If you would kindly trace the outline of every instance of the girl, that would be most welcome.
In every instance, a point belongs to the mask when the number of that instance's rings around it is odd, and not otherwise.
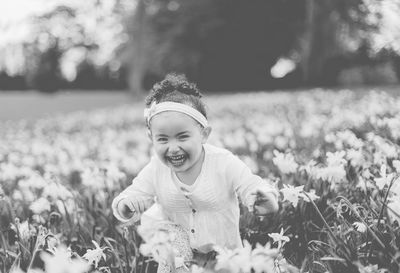
[[[275,189],[256,175],[252,174],[249,168],[237,157],[227,150],[206,144],[208,138],[211,132],[201,95],[195,84],[188,82],[183,75],[167,75],[165,79],[154,86],[146,100],[145,118],[149,137],[152,142],[155,154],[129,186],[113,200],[112,206],[115,217],[123,222],[139,220],[141,213],[145,212],[156,199],[156,204],[143,214],[142,221],[154,226],[154,223],[162,223],[169,230],[177,235],[174,244],[179,256],[185,259],[191,259],[193,251],[199,250],[205,252],[210,251],[213,244],[232,249],[243,247],[239,231],[239,207],[238,198],[257,215],[264,215],[278,211],[277,193]],[[161,263],[157,272],[175,271],[174,265]]]

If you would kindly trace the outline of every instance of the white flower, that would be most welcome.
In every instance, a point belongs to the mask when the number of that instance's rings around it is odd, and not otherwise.
[[[322,168],[316,170],[316,174],[317,178],[320,178],[326,181],[329,181],[335,183],[342,181],[346,176],[346,172],[343,166],[341,165],[332,165],[334,166],[329,166]]]
[[[400,160],[393,160],[392,165],[393,163],[394,168],[395,168],[397,173],[400,173]]]
[[[244,247],[236,249],[236,255],[231,259],[231,263],[230,267],[239,268],[240,268],[240,272],[250,272],[252,267],[251,261],[251,257],[252,249],[250,244],[246,241],[243,242]]]
[[[273,163],[278,167],[281,172],[285,174],[294,173],[297,171],[298,164],[294,161],[294,158],[292,154],[285,154],[281,153],[276,150],[273,151],[275,152],[273,152],[275,156],[273,159]]]
[[[343,142],[356,149],[360,149],[363,145],[363,142],[359,139],[356,136],[353,132],[349,130],[344,130],[346,131],[337,132],[336,134],[338,139],[339,139]]]
[[[398,196],[394,196],[390,198],[389,197],[388,208],[388,215],[392,222],[396,220],[400,223],[400,218],[399,214],[400,210],[400,199]]]
[[[394,173],[392,173],[388,175],[386,173],[387,166],[384,163],[381,167],[380,172],[381,177],[379,178],[375,178],[374,180],[378,188],[381,190],[387,185],[389,185],[394,176]]]
[[[190,271],[188,272],[193,273],[203,273],[208,271],[202,267],[198,266],[194,264],[190,267]]]
[[[320,198],[320,196],[318,196],[315,194],[315,190],[313,189],[311,189],[310,192],[304,192],[300,193],[300,195],[303,199],[303,200],[307,202],[314,201]]]
[[[393,182],[391,189],[391,192],[395,195],[399,196],[400,198],[400,177],[396,177],[398,178]]]
[[[356,264],[360,273],[383,273],[387,271],[384,269],[379,269],[378,265],[371,265],[363,266],[360,262],[356,263]]]
[[[347,153],[346,158],[350,161],[351,165],[355,167],[358,166],[362,166],[364,162],[364,158],[363,154],[361,150],[359,150],[351,149],[347,151]]]
[[[367,227],[364,223],[360,222],[354,222],[353,225],[356,230],[361,233],[365,233],[367,231]]]
[[[106,168],[106,172],[107,180],[110,180],[108,184],[111,188],[117,182],[122,180],[126,178],[126,177],[125,173],[121,172],[118,167],[114,164],[112,164],[110,163]]]
[[[284,234],[283,228],[282,227],[280,233],[269,233],[268,236],[272,238],[274,242],[277,242],[278,244],[278,249],[280,249],[285,243],[290,241],[290,238],[287,236],[282,235]]]
[[[282,189],[280,190],[283,194],[284,196],[284,200],[282,201],[289,201],[295,207],[296,207],[298,203],[299,197],[301,197],[301,192],[303,191],[304,185],[296,187],[289,185],[284,184]]]
[[[104,249],[107,247],[101,248],[100,247],[96,241],[92,240],[92,242],[95,246],[95,249],[88,249],[84,255],[82,257],[89,261],[87,262],[90,264],[95,264],[95,268],[99,267],[98,266],[98,264],[102,257],[105,261],[106,257],[106,254],[105,256]]]
[[[18,229],[19,235],[22,240],[28,240],[31,236],[31,230],[28,221],[25,221],[18,225]]]
[[[44,179],[44,177],[40,175],[41,174],[34,172],[36,173],[34,173],[28,177],[19,181],[19,186],[23,188],[30,189],[42,189],[46,186],[48,182]]]
[[[335,166],[342,165],[346,164],[346,160],[344,159],[345,153],[345,151],[338,151],[334,153],[328,152],[327,151],[326,157],[327,155],[327,160],[328,166]]]
[[[10,272],[8,273],[25,273],[25,271],[24,271],[18,267],[12,267]],[[32,273],[34,273],[33,271]]]
[[[143,226],[139,226],[138,231],[139,233],[145,241],[140,247],[139,249],[142,254],[146,256],[152,256],[155,261],[159,262],[163,261],[167,261],[174,264],[175,256],[174,251],[172,246],[172,242],[175,238],[174,234],[171,233],[165,230],[154,228],[156,229],[150,230],[143,230]]]
[[[375,186],[375,185],[371,183],[369,179],[365,179],[363,176],[359,176],[358,178],[358,182],[356,186],[356,188],[360,188],[364,193],[366,193],[368,188],[374,188]]]
[[[225,269],[230,269],[232,270],[229,272],[235,273],[239,272],[240,268],[236,267],[231,269],[231,261],[236,254],[237,253],[233,250],[232,250],[225,248],[221,248],[217,246],[216,245],[215,249],[218,253],[218,255],[216,257],[217,262],[215,268],[216,270]]]
[[[71,259],[71,253],[67,250],[65,246],[61,246],[56,249],[53,255],[48,253],[43,252],[41,255],[45,265],[45,272],[58,273],[84,273],[88,271],[91,265],[81,258],[77,258]]]
[[[33,213],[38,214],[40,214],[45,211],[50,211],[50,204],[48,200],[46,198],[42,197],[32,203],[29,208],[31,209]]]
[[[268,244],[264,247],[259,244],[257,244],[256,248],[253,250],[252,255],[252,259],[251,261],[252,267],[255,273],[275,273],[274,264],[276,258],[278,254],[278,249],[271,249],[269,244]]]
[[[300,170],[304,170],[310,177],[316,177],[316,175],[317,171],[316,164],[315,160],[313,160],[309,161],[306,165],[300,167]]]
[[[396,147],[383,138],[374,134],[375,133],[369,133],[367,136],[368,140],[372,141],[378,150],[378,153],[383,155],[384,157],[389,158],[394,158],[398,156],[398,151],[397,153]]]
[[[337,183],[343,180],[346,176],[346,172],[344,168],[344,164],[346,164],[346,160],[343,158],[345,154],[344,150],[339,152],[331,153],[332,152],[327,152],[327,161],[328,165],[325,167],[316,170],[316,177],[333,183],[331,186],[334,187],[336,183]]]
[[[274,146],[279,149],[284,149],[288,147],[289,140],[287,139],[289,138],[280,135],[279,135],[275,137],[274,142]]]
[[[59,212],[64,216],[73,212],[77,210],[77,206],[74,199],[69,199],[64,201],[62,200],[56,200],[55,205],[56,205]],[[100,198],[103,193],[101,192],[100,191],[96,197],[97,201],[101,200]]]
[[[44,197],[48,197],[52,198],[49,200],[66,200],[73,197],[72,193],[64,186],[58,183],[54,182],[49,182],[44,189],[43,194]]]
[[[251,245],[246,241],[244,241],[244,248],[240,248],[232,250],[225,248],[224,249],[217,246],[214,247],[218,254],[216,258],[217,262],[215,269],[220,270],[236,273],[243,272],[250,272],[253,270],[257,273],[274,273],[274,262],[278,255],[279,251],[278,249],[271,249],[270,244],[266,244],[266,246],[261,246],[259,243],[254,250],[251,249]]]

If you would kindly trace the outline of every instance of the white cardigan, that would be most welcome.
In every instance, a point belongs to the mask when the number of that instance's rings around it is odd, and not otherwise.
[[[154,155],[151,160],[141,171],[129,187],[119,194],[113,201],[112,206],[115,217],[124,223],[133,220],[123,218],[116,209],[118,202],[122,199],[128,197],[148,198],[152,200],[156,199],[166,219],[182,226],[188,231],[192,248],[198,248],[204,245],[213,244],[233,249],[242,246],[239,230],[239,219],[240,215],[238,197],[247,206],[253,206],[255,198],[253,194],[257,190],[274,193],[277,197],[277,191],[260,177],[251,173],[250,169],[236,156],[226,149],[219,148],[204,143],[205,157],[201,171],[194,184],[189,186],[182,183],[172,171]]]

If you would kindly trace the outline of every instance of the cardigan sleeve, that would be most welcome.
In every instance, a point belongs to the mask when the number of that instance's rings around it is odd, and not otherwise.
[[[232,186],[234,190],[243,204],[249,208],[253,206],[256,198],[255,194],[258,190],[264,193],[272,193],[275,197],[277,201],[278,193],[276,189],[266,181],[263,180],[260,176],[253,174],[248,166],[241,160],[237,156],[230,154],[227,161],[226,170],[227,180]]]
[[[143,199],[149,202],[154,201],[155,192],[155,188],[154,184],[156,173],[156,164],[154,156],[149,163],[145,166],[133,180],[131,185],[129,186],[113,199],[112,206],[113,213],[116,218],[122,222],[136,221],[139,220],[140,215],[135,213],[131,219],[126,219],[119,213],[117,209],[118,203],[122,200],[126,198],[134,198]]]

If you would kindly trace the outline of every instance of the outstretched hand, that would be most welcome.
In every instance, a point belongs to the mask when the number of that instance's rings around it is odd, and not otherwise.
[[[128,219],[132,218],[133,217],[135,213],[142,213],[153,203],[152,201],[148,199],[138,198],[124,198],[118,203],[117,207],[118,211],[123,218]]]
[[[273,193],[269,192],[266,193],[261,191],[256,191],[256,192],[252,194],[255,195],[255,200],[253,206],[253,211],[254,215],[259,216],[266,216],[270,214],[275,213],[278,211],[279,207],[278,201],[276,197]]]

